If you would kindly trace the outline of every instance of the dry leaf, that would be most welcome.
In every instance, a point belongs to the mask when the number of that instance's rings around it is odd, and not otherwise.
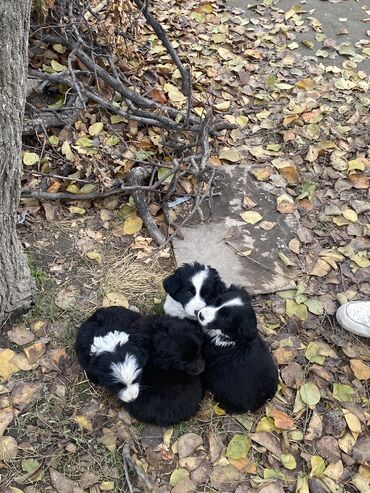
[[[240,216],[247,224],[251,224],[253,225],[257,223],[263,219],[263,216],[257,212],[255,211],[247,211],[242,213],[241,212]]]
[[[104,297],[102,303],[102,307],[117,306],[122,306],[126,308],[130,307],[129,306],[129,303],[127,297],[122,294],[118,292],[110,292],[112,293],[107,293]]]
[[[228,161],[234,163],[240,161],[241,157],[241,156],[238,150],[234,148],[223,148],[220,153],[219,155],[219,159]]]
[[[366,380],[370,379],[370,367],[363,362],[363,361],[356,359],[351,359],[350,361],[350,365],[353,372],[355,376],[358,380]]]
[[[7,436],[4,436],[0,437],[0,460],[5,462],[9,461],[13,459],[17,456],[18,452],[18,446],[16,441],[13,437]]]
[[[132,235],[139,232],[142,228],[143,224],[142,220],[139,216],[133,215],[128,217],[125,221],[123,226],[123,230],[126,235]]]
[[[12,361],[16,354],[13,350],[9,349],[1,349],[0,352],[0,375],[5,381],[9,379],[13,374],[19,372],[19,369]]]
[[[10,341],[18,345],[22,346],[28,344],[34,340],[34,336],[32,332],[28,329],[25,328],[21,326],[16,326],[11,330],[7,332],[8,337]]]

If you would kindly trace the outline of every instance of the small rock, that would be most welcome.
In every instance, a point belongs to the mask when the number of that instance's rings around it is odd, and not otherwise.
[[[316,442],[316,447],[319,454],[325,459],[332,463],[338,462],[341,458],[341,453],[337,441],[334,437],[330,436],[324,436]]]
[[[186,433],[179,438],[178,443],[178,454],[180,459],[184,458],[188,456],[198,447],[203,443],[201,436],[194,433]]]

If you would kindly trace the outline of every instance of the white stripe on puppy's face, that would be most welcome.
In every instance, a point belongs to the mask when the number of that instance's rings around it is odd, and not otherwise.
[[[196,273],[190,280],[193,285],[195,289],[195,293],[193,296],[184,307],[186,313],[189,318],[196,319],[197,315],[195,312],[200,310],[205,307],[206,307],[206,303],[204,299],[200,296],[201,289],[209,274],[208,267]]]
[[[94,337],[93,343],[90,349],[90,355],[99,355],[105,352],[114,352],[118,344],[123,345],[127,343],[129,339],[129,335],[125,332],[121,331],[114,331],[108,333],[104,336],[98,336]]]
[[[201,310],[198,314],[198,320],[201,326],[205,327],[216,320],[218,311],[225,307],[243,306],[242,300],[238,297],[227,301],[218,307],[212,306],[206,307]]]
[[[134,355],[128,353],[125,358],[124,362],[114,363],[111,364],[111,368],[113,376],[116,382],[122,383],[125,387],[125,388],[119,391],[118,397],[124,402],[130,402],[136,399],[138,395],[139,391],[139,384],[135,382],[142,370],[139,365]]]

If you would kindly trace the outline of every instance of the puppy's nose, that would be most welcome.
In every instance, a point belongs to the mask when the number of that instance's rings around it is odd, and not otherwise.
[[[197,316],[199,312],[199,310],[194,310],[195,316]]]
[[[202,313],[200,313],[199,312],[198,317],[202,322],[204,319],[204,317]]]

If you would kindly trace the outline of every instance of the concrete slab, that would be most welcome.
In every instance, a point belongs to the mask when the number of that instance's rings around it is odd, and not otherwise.
[[[218,186],[216,191],[222,194],[214,200],[212,221],[200,224],[196,222],[182,229],[183,240],[176,238],[173,243],[176,261],[178,265],[186,262],[197,261],[211,265],[217,269],[226,283],[236,283],[244,286],[253,294],[270,293],[295,286],[295,271],[284,267],[278,257],[278,252],[282,252],[289,256],[288,242],[295,236],[294,232],[299,224],[293,215],[284,215],[276,212],[276,199],[266,188],[265,182],[256,184],[244,165],[227,165],[220,168],[217,180]],[[244,195],[252,198],[258,205],[252,209],[263,215],[263,220],[276,223],[272,230],[266,231],[257,224],[253,225],[247,224],[240,218],[240,214],[246,210],[242,207]],[[240,238],[229,239],[225,243],[225,237],[233,225],[239,228]],[[241,252],[252,249],[252,253],[248,257],[239,256],[236,252]],[[206,218],[208,213],[205,207],[204,213]]]
[[[335,40],[336,44],[349,43],[353,46],[361,40],[368,40],[367,32],[369,29],[369,24],[363,21],[368,16],[362,8],[367,2],[357,2],[357,0],[343,0],[336,3],[332,3],[327,0],[279,0],[274,6],[286,12],[295,5],[300,5],[307,13],[302,15],[307,18],[309,15],[318,19],[322,25],[322,32],[329,38]],[[311,28],[306,32],[295,33],[298,41],[308,40],[314,43],[314,48],[310,49],[301,43],[298,49],[301,54],[312,58],[318,49],[324,48],[322,43],[318,42],[315,37],[318,33]],[[325,65],[335,65],[340,66],[349,57],[339,55],[336,51],[328,49],[330,54],[328,58],[319,57],[318,60]],[[226,3],[230,6],[246,10],[246,0],[227,0]],[[358,69],[370,73],[370,59],[365,57],[362,62],[358,63]],[[253,16],[253,11],[248,10],[246,15]],[[340,34],[344,29],[349,32],[346,34]],[[356,52],[361,54],[361,50],[359,47]],[[308,12],[314,10],[313,15]],[[309,25],[309,21],[305,22]]]

